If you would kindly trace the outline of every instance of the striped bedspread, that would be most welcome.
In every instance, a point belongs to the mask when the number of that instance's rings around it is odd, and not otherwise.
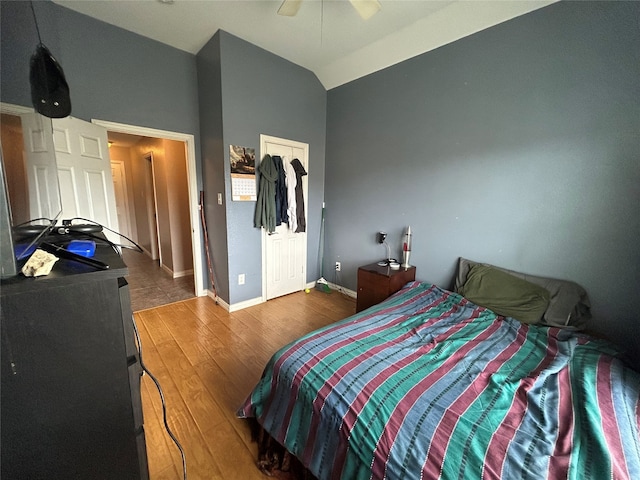
[[[459,295],[428,284],[413,282],[383,303],[340,322],[311,333],[278,351],[266,366],[263,377],[238,412],[238,417],[255,417],[265,430],[305,465],[318,479],[543,479],[640,479],[640,376],[615,359],[616,353],[608,343],[554,328],[528,326],[479,307]]]

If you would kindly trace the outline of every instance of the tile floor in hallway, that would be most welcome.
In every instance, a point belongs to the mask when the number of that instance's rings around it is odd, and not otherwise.
[[[129,274],[126,278],[129,284],[133,312],[160,306],[195,297],[194,279],[192,274],[179,278],[173,279],[170,274],[162,269],[157,260],[152,260],[147,254],[128,249],[123,249],[123,258],[129,270]]]

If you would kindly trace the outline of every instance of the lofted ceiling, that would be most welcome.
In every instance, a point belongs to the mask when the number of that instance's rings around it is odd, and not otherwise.
[[[463,37],[552,3],[557,0],[379,0],[383,8],[367,21],[362,20],[348,0],[304,0],[296,17],[287,17],[276,14],[283,0],[52,0],[57,4],[191,53],[196,54],[219,29],[232,34],[314,72],[327,90],[451,42]]]

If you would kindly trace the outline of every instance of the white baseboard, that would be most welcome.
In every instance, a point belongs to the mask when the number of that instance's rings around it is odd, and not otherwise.
[[[144,247],[142,245],[141,248],[142,249],[144,254],[145,254],[153,260],[157,260],[157,258],[154,258],[151,252]]]
[[[192,276],[194,272],[193,269],[189,269],[191,270],[185,270],[177,272],[173,272],[173,277],[174,279],[183,277],[188,276]]]
[[[207,289],[206,291],[207,295],[215,301],[219,305],[223,308],[230,313],[263,303],[262,297],[257,297],[253,299],[248,300],[230,305],[219,297],[213,294],[211,290]]]
[[[229,313],[237,311],[253,306],[263,303],[262,297],[256,297],[256,298],[237,303],[233,304],[229,306]]]
[[[175,272],[170,268],[163,263],[160,268],[167,273],[174,279],[183,277],[187,276],[191,276],[194,274],[194,270],[192,269]],[[153,261],[154,260],[151,254],[148,250],[141,246],[143,253],[150,257]]]
[[[167,266],[163,264],[162,263],[161,268],[166,272],[173,278],[174,272]]]
[[[176,272],[175,272],[167,266],[163,264],[161,268],[166,272],[174,279],[190,275],[193,275],[193,269]]]
[[[357,292],[331,282],[326,282],[330,289],[335,290],[348,296],[353,298],[357,298]],[[317,283],[315,280],[314,282],[310,282],[306,284],[306,288],[311,289],[315,288]]]
[[[333,290],[335,290],[348,296],[353,298],[357,298],[357,292],[331,282],[328,282],[329,287]]]
[[[258,297],[230,305],[214,294],[211,290],[207,289],[206,291],[206,295],[214,300],[219,305],[230,313],[237,311],[263,303],[262,297]],[[357,292],[336,284],[328,282],[329,287],[334,290],[353,298],[357,298]],[[306,288],[311,289],[315,288],[316,282],[310,282],[306,284]]]
[[[217,304],[221,306],[227,311],[229,311],[229,305],[212,292],[210,289],[206,289],[206,295],[214,300]]]

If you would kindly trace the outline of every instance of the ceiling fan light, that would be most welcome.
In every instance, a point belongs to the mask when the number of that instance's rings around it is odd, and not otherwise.
[[[295,16],[300,8],[302,0],[284,0],[277,12],[279,15],[286,16]]]
[[[381,9],[381,5],[378,0],[350,0],[350,2],[363,20],[367,20],[377,13]]]

